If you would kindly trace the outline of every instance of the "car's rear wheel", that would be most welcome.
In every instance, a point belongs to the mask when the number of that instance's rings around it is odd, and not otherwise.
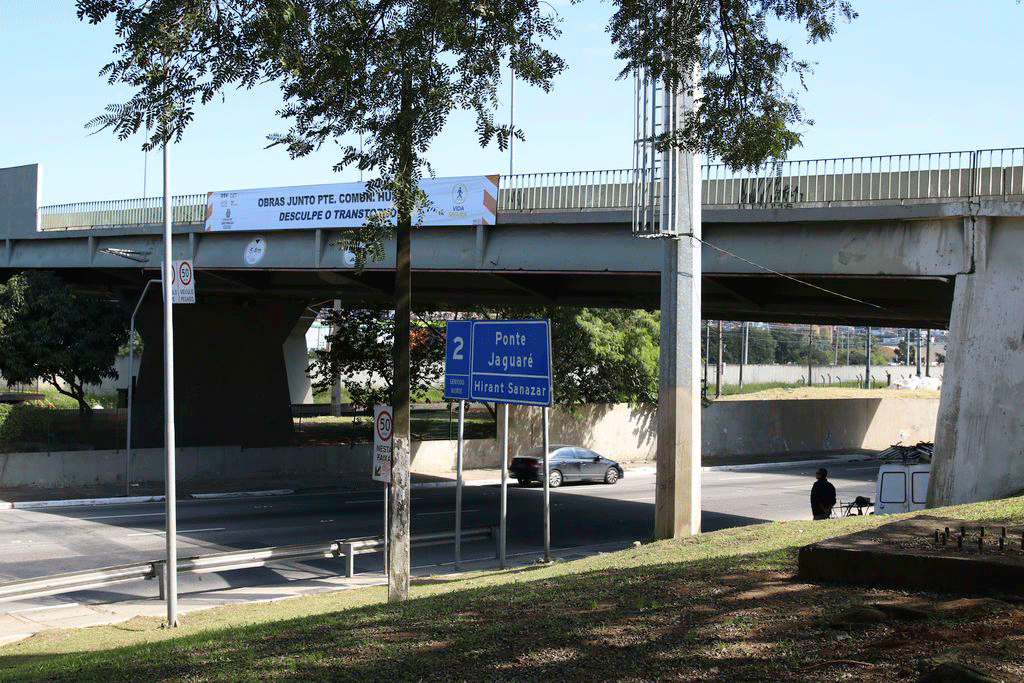
[[[549,487],[554,488],[560,486],[563,480],[562,473],[558,470],[551,470],[549,474]]]
[[[605,474],[604,479],[605,484],[614,484],[618,481],[619,477],[619,473],[616,467],[609,467]]]

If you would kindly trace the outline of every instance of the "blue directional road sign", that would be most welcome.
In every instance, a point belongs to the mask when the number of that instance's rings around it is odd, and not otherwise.
[[[444,396],[449,399],[462,400],[471,400],[470,391],[470,363],[472,328],[472,321],[448,321],[446,332],[446,351]]]
[[[445,394],[446,398],[504,403],[544,406],[552,406],[551,352],[549,324],[547,320],[503,321],[455,321],[449,323],[447,335]],[[467,357],[468,365],[462,364]]]

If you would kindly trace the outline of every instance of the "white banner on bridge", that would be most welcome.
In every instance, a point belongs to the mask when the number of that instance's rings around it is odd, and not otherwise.
[[[390,192],[370,192],[362,182],[339,184],[331,184],[212,192],[208,194],[205,231],[222,231],[333,228],[360,228],[376,212],[386,212],[389,224],[394,225],[396,213]],[[499,176],[487,176],[420,179],[420,187],[433,205],[421,218],[424,226],[491,225],[495,223]]]

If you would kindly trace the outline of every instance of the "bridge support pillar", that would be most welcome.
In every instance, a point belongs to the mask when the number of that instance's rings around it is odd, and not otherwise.
[[[928,507],[989,500],[1024,490],[1024,413],[1021,409],[1024,392],[1024,230],[1024,219],[1016,217],[965,219],[967,233],[973,237],[974,272],[957,276],[951,316],[928,497]]]
[[[177,306],[174,313],[176,433],[179,446],[216,446],[220,445],[265,446],[291,445],[293,436],[289,380],[284,348],[305,307],[305,302],[251,299],[241,301],[224,299]],[[135,441],[141,447],[160,447],[163,443],[163,354],[162,305],[156,304],[141,308],[138,319],[138,327],[144,343],[135,402]]]
[[[656,463],[655,539],[679,538],[700,533],[701,523],[701,336],[701,179],[699,158],[682,151],[674,151],[676,157],[672,174],[672,236],[664,239],[664,256],[660,284],[660,337],[659,392]],[[685,107],[689,102],[680,95],[676,106]]]
[[[661,284],[661,314],[659,388],[656,464],[656,502],[655,539],[679,538],[699,533],[701,521],[701,409],[700,338],[700,250],[689,237],[664,240],[665,254]]]
[[[289,385],[290,403],[295,404],[313,403],[313,394],[310,378],[306,372],[310,362],[306,338],[306,334],[315,319],[315,314],[306,310],[297,322],[284,343],[283,349]]]

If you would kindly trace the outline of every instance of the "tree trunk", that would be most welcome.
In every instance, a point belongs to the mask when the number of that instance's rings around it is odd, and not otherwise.
[[[91,442],[93,430],[93,409],[88,404],[84,395],[76,395],[75,397],[78,402],[78,406],[80,430],[80,437],[82,441]]]
[[[393,445],[390,504],[392,515],[389,537],[388,594],[390,603],[408,599],[410,576],[410,473],[411,453],[410,430],[410,329],[411,307],[411,209],[409,193],[413,192],[412,83],[411,74],[406,66],[401,93],[401,119],[402,136],[398,146],[399,165],[397,181],[404,191],[395,195],[398,213],[397,218],[396,237],[393,399]]]

